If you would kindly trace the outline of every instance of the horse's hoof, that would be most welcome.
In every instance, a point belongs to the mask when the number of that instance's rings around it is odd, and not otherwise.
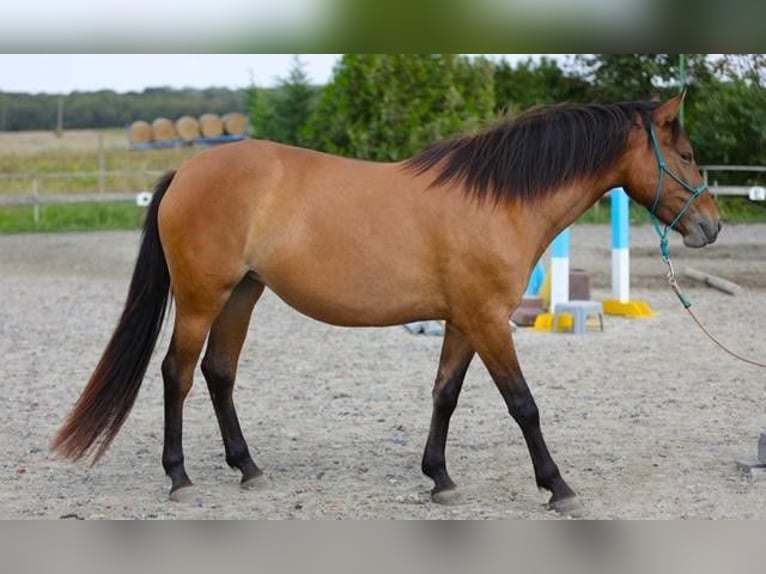
[[[198,489],[192,485],[184,486],[171,491],[168,498],[173,502],[185,504],[194,503],[198,501],[200,497]]]
[[[240,484],[240,488],[244,490],[258,490],[266,488],[268,485],[268,481],[262,473],[258,475],[247,479],[243,479]]]
[[[455,505],[461,502],[461,492],[456,488],[450,488],[452,489],[447,489],[436,492],[432,492],[431,497],[433,502],[444,505]]]
[[[579,518],[583,516],[584,508],[576,496],[575,496],[555,500],[551,500],[548,504],[548,509],[556,511],[557,513],[575,518]]]

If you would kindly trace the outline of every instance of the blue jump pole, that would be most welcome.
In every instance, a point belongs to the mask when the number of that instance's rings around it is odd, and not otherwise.
[[[551,299],[550,308],[551,312],[555,312],[557,304],[569,301],[569,276],[570,272],[569,267],[570,237],[571,233],[568,227],[556,237],[552,243],[551,258]]]
[[[630,264],[629,260],[630,244],[629,199],[623,188],[614,188],[611,192],[612,253],[612,297],[622,303],[627,303],[630,299]]]
[[[654,312],[645,301],[630,300],[630,228],[629,199],[623,188],[616,188],[611,191],[612,252],[612,294],[610,298],[603,301],[604,311],[608,314],[637,318],[654,316]]]

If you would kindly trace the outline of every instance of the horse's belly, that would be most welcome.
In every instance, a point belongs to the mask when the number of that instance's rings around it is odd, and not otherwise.
[[[343,277],[318,276],[311,273],[306,273],[297,278],[283,276],[275,277],[261,277],[265,284],[289,305],[305,315],[330,324],[342,326],[385,326],[401,324],[412,321],[443,318],[444,312],[437,290],[423,284],[412,284],[407,281],[392,281],[392,277]]]

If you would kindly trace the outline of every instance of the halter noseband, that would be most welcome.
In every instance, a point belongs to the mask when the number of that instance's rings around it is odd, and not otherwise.
[[[664,260],[668,260],[670,256],[667,235],[680,220],[695,200],[708,189],[708,185],[705,181],[697,187],[693,187],[677,174],[668,167],[661,150],[653,125],[649,127],[650,135],[658,165],[659,174],[657,192],[652,206],[650,210],[650,214],[654,227],[660,238],[660,246],[662,254]],[[664,179],[662,174],[666,174],[677,182],[692,194],[691,195],[675,218],[662,229],[658,218],[656,212],[662,194]]]

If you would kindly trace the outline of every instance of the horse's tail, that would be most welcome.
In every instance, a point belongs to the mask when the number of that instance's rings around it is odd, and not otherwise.
[[[144,224],[140,249],[123,311],[116,328],[93,374],[65,423],[53,440],[51,449],[64,457],[77,460],[86,456],[92,448],[96,449],[94,463],[104,454],[126,419],[137,395],[162,326],[170,294],[170,276],[160,240],[158,225],[159,206],[176,172],[169,172],[158,181]]]

